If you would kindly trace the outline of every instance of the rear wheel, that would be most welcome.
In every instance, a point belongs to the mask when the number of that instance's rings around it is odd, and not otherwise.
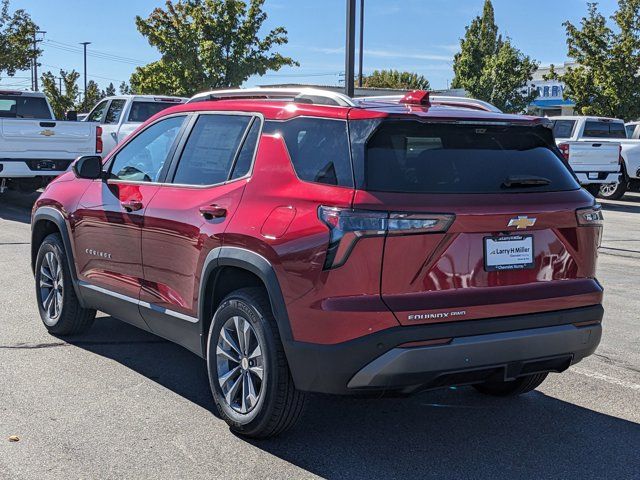
[[[604,184],[600,186],[598,193],[598,197],[603,199],[616,200],[621,199],[627,191],[627,181],[623,179],[623,181],[611,184]]]
[[[599,194],[600,189],[601,185],[599,184],[589,184],[584,186],[585,189],[595,197]]]
[[[47,236],[40,246],[36,261],[35,270],[36,292],[40,316],[47,330],[54,335],[72,335],[84,332],[92,325],[96,314],[95,310],[82,308],[76,295],[73,286],[63,242],[59,234],[54,233]]]
[[[207,363],[211,390],[218,410],[221,416],[235,432],[252,438],[264,438],[277,435],[292,427],[300,416],[304,403],[304,394],[296,389],[293,382],[267,295],[262,288],[244,288],[231,293],[222,302],[215,313],[209,332],[207,354]]]
[[[487,382],[480,384],[473,385],[474,388],[481,393],[493,396],[498,396],[503,397],[520,395],[531,391],[538,387],[546,378],[549,373],[540,373],[522,377],[509,381],[501,381]]]

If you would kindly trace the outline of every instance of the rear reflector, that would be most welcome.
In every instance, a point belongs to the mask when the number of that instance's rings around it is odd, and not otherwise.
[[[448,344],[454,339],[450,338],[440,338],[442,339],[437,339],[421,341],[417,341],[404,343],[398,346],[398,348],[410,348],[419,347],[432,346]]]
[[[374,236],[424,234],[431,233],[441,233],[447,230],[456,216],[449,214],[384,212],[346,209],[333,207],[320,206],[318,210],[319,219],[329,227],[330,233],[330,241],[324,268],[327,269],[339,267],[345,263],[351,251],[359,239]]]

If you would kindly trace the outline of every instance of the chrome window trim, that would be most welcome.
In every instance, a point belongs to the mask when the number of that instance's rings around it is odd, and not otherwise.
[[[199,319],[185,314],[162,307],[158,305],[136,299],[92,284],[84,281],[79,281],[78,283],[80,287],[86,288],[130,303],[161,313],[192,323],[198,323]]]

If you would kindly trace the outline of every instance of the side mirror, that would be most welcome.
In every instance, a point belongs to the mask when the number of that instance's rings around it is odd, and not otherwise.
[[[99,179],[103,177],[102,166],[102,158],[99,156],[81,156],[72,164],[72,169],[77,178],[88,179]]]
[[[77,111],[71,110],[69,111],[67,111],[65,116],[67,121],[78,121],[78,115]]]

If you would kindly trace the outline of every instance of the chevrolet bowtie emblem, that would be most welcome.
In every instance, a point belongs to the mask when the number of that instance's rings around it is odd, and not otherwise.
[[[52,130],[47,129],[40,131],[40,135],[42,135],[48,137],[55,135],[55,132]]]
[[[525,229],[532,226],[536,223],[536,218],[529,218],[526,216],[519,216],[516,218],[511,218],[508,224],[508,227],[515,227],[518,229]]]

